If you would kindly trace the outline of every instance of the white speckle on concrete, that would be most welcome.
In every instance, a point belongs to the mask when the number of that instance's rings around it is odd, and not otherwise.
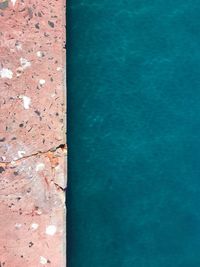
[[[40,51],[37,51],[36,55],[39,57],[43,57],[44,55],[44,53]]]
[[[38,209],[34,212],[38,215],[41,215],[42,214],[42,210]]]
[[[28,60],[24,58],[20,58],[20,63],[23,69],[25,69],[31,66],[31,64]]]
[[[60,166],[58,164],[55,168],[56,172],[58,170],[60,170]]]
[[[52,236],[56,233],[57,229],[55,225],[50,225],[46,227],[46,234]]]
[[[16,43],[15,45],[17,50],[19,51],[22,50],[22,44],[20,43]]]
[[[3,67],[0,71],[0,76],[1,78],[5,78],[12,79],[13,75],[13,73],[10,69],[4,68]]]
[[[43,79],[41,79],[40,78],[39,83],[41,86],[45,84],[47,82]]]
[[[16,3],[16,0],[11,0],[11,1],[13,5],[14,7]]]
[[[6,157],[5,156],[1,156],[1,158],[4,162],[6,159]]]
[[[31,227],[33,230],[37,230],[39,226],[37,223],[33,223],[32,222]]]
[[[57,67],[57,71],[60,71],[62,68],[61,67]]]
[[[36,165],[36,169],[37,173],[38,171],[42,171],[45,167],[45,164],[41,163],[40,163]]]
[[[24,110],[25,109],[29,109],[29,107],[31,103],[31,99],[29,97],[22,95],[24,96],[19,96],[19,99],[20,97],[23,101]]]
[[[24,151],[18,151],[18,155],[21,159],[23,156],[24,155],[27,153]]]
[[[48,262],[46,258],[42,256],[40,256],[40,263],[44,265],[48,263],[46,262]]]
[[[15,226],[16,229],[20,229],[22,226],[22,224],[18,223],[16,223]]]

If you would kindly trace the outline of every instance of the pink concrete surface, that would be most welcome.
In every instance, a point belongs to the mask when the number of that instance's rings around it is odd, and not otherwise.
[[[65,0],[0,0],[0,123],[0,249],[0,267],[32,267],[43,266],[62,267],[66,266],[65,259],[65,214],[66,162],[65,114]]]

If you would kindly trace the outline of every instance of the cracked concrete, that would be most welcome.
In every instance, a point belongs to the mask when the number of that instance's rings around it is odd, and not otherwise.
[[[65,218],[66,214],[65,207],[66,172],[66,157],[67,153],[65,131],[65,114],[66,108],[65,97],[65,1],[47,0],[40,1],[36,0],[0,0],[0,101],[0,228],[0,266],[11,267],[31,267],[42,266],[65,267]]]
[[[19,158],[15,159],[17,160],[8,161],[4,160],[5,161],[0,161],[0,166],[9,166],[7,165],[15,163],[25,160],[23,159],[28,159],[28,158],[36,156],[42,154],[48,154],[48,152],[54,152],[58,150],[60,148],[64,150],[65,149],[66,151],[66,144],[62,144],[57,147],[55,147],[45,151],[37,151],[36,153],[29,155],[23,156]]]

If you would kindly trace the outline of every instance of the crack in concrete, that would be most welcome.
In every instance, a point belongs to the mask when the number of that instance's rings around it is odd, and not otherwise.
[[[35,157],[39,155],[44,155],[49,153],[50,152],[55,152],[59,149],[62,149],[63,151],[67,149],[67,145],[65,144],[60,144],[59,146],[51,148],[45,151],[38,151],[32,154],[25,156],[22,157],[12,161],[0,161],[0,166],[5,166],[12,165],[13,163],[15,164],[19,162],[23,161],[30,158]]]
[[[64,187],[64,188],[57,183],[54,182],[54,184],[58,190],[60,190],[64,192],[66,191],[67,187]]]

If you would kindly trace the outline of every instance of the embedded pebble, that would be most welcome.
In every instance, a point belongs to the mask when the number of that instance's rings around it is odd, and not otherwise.
[[[20,63],[22,68],[25,69],[31,66],[31,64],[28,60],[24,58],[20,58]]]
[[[25,96],[20,96],[19,99],[20,97],[23,101],[24,110],[25,109],[29,109],[31,103],[31,99],[29,97]]]
[[[44,55],[44,53],[40,51],[36,51],[38,52],[36,53],[38,57],[43,57]]]
[[[39,82],[40,85],[43,85],[47,82],[43,79],[40,79]]]
[[[48,263],[46,262],[48,262],[46,258],[42,256],[40,256],[40,263],[44,265]]]
[[[46,227],[46,234],[52,236],[56,233],[57,229],[55,225],[50,225]]]
[[[13,72],[9,69],[5,68],[1,68],[3,69],[0,69],[0,76],[1,78],[5,78],[12,79],[13,77]]]
[[[38,229],[39,225],[36,223],[32,223],[31,226],[32,229],[34,230]]]
[[[21,159],[26,153],[25,151],[18,151],[18,155]]]

